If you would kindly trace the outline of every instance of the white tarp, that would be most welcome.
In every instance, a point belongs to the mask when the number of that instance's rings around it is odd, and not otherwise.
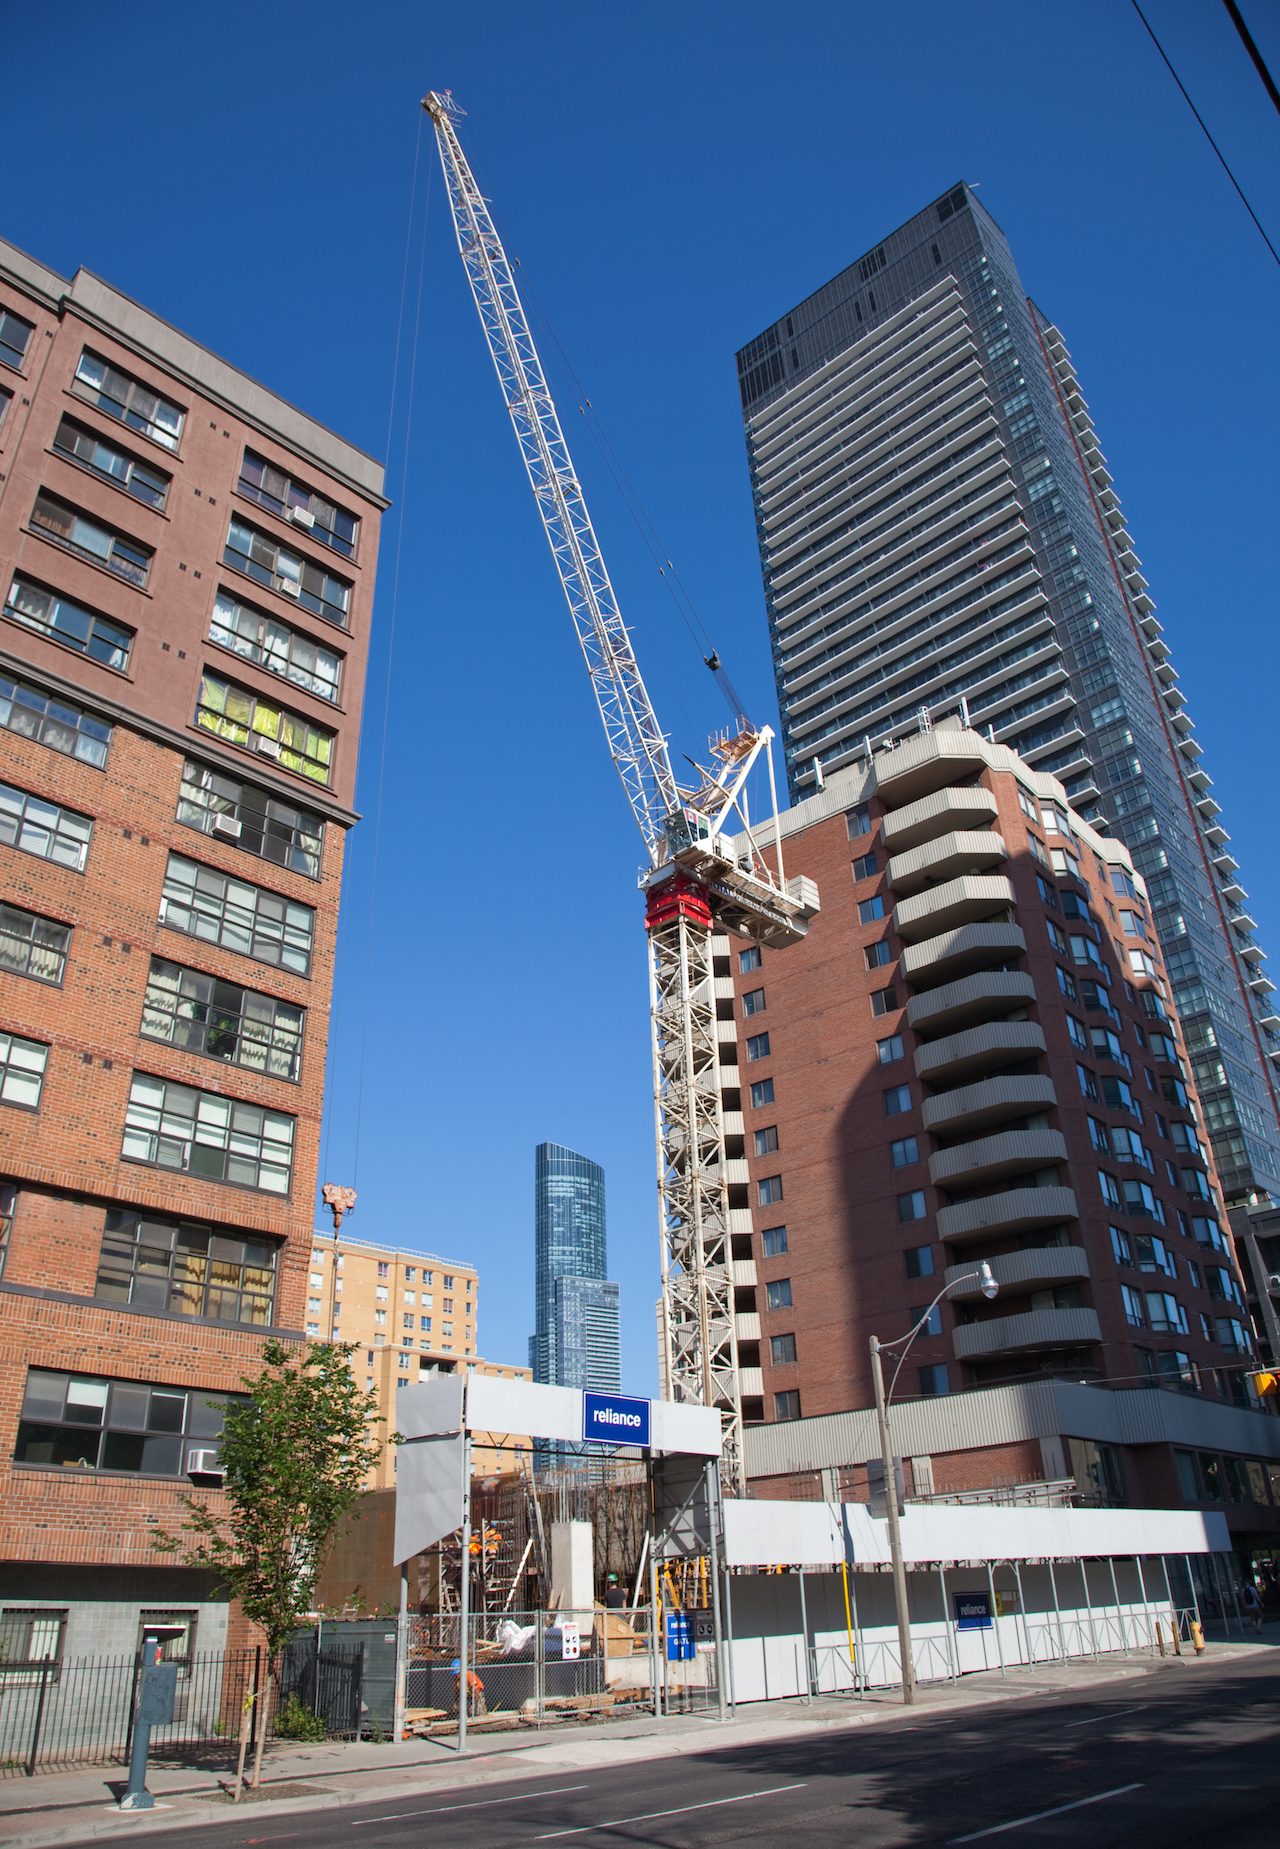
[[[1225,1552],[1231,1545],[1225,1517],[1221,1513],[1162,1509],[1052,1509],[970,1505],[909,1505],[900,1520],[904,1559],[909,1563],[955,1560],[1012,1560]],[[724,1502],[725,1559],[728,1565],[835,1565],[846,1558],[860,1565],[890,1562],[887,1519],[872,1519],[865,1504],[777,1502],[733,1499]]]
[[[578,1390],[514,1379],[475,1374],[467,1377],[466,1424],[468,1430],[576,1442],[583,1440],[583,1393]],[[650,1400],[650,1449],[717,1458],[721,1448],[721,1419],[716,1409]]]

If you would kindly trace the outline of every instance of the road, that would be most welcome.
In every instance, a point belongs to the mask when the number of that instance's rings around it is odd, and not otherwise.
[[[736,1844],[793,1849],[975,1843],[998,1849],[1156,1844],[1162,1849],[1274,1849],[1280,1793],[1280,1688],[1270,1652],[1262,1663],[1200,1664],[1096,1692],[1032,1698],[934,1719],[907,1713],[899,1720],[751,1747],[716,1747],[710,1728],[707,1751],[686,1757],[370,1802],[309,1814],[272,1815],[267,1807],[180,1831],[146,1831],[145,1842],[171,1849],[267,1849],[271,1845],[320,1849],[521,1849],[546,1844],[572,1849],[701,1849]]]

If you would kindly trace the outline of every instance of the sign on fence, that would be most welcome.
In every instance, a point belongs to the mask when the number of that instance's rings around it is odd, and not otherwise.
[[[992,1627],[992,1614],[990,1593],[986,1591],[953,1594],[955,1608],[957,1629],[986,1629]]]
[[[562,1648],[561,1655],[563,1661],[578,1660],[580,1656],[580,1628],[578,1622],[562,1621],[561,1627],[562,1639]]]
[[[650,1445],[650,1401],[643,1399],[588,1391],[584,1393],[583,1439],[644,1447]]]

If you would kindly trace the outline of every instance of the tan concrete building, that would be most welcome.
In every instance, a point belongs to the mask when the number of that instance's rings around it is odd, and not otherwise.
[[[415,1380],[421,1371],[477,1356],[478,1275],[474,1266],[421,1251],[349,1237],[345,1223],[336,1236],[332,1228],[315,1229],[306,1303],[306,1333],[311,1339],[353,1342],[366,1353],[353,1356],[358,1377],[363,1369],[367,1385],[373,1388],[377,1350],[394,1348],[401,1353],[396,1372]]]

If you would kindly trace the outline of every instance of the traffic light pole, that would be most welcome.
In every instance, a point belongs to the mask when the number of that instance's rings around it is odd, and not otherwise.
[[[904,1704],[912,1705],[917,1697],[906,1580],[899,1522],[897,1489],[887,1411],[879,1341],[873,1336],[870,1341],[872,1375],[883,1465],[889,1540],[902,1672],[902,1696]]]

